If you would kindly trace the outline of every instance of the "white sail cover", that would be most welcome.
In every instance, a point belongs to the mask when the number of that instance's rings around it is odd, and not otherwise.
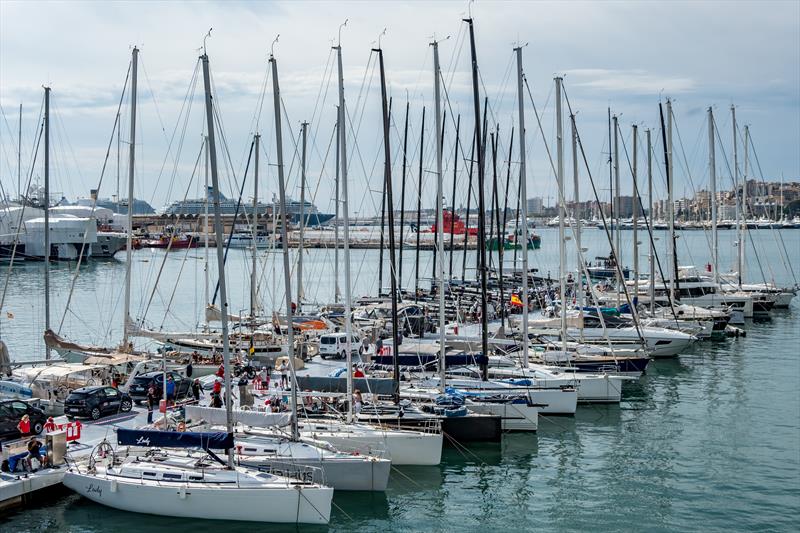
[[[234,410],[232,411],[232,422],[257,427],[263,427],[286,426],[291,422],[291,413],[270,413],[255,411]],[[226,411],[223,409],[190,405],[185,406],[185,418],[188,420],[203,420],[208,423],[214,425],[225,425],[227,422]]]

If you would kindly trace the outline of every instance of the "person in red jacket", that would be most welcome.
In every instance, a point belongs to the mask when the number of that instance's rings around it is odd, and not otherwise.
[[[21,432],[21,436],[28,436],[31,432],[31,424],[30,420],[29,415],[25,414],[17,425],[17,429]]]
[[[44,429],[48,434],[57,430],[57,427],[54,421],[54,419],[51,415],[47,420],[44,426]]]

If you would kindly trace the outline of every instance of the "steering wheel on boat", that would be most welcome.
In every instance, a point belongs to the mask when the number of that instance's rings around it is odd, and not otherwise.
[[[102,461],[107,460],[110,456],[111,460],[110,465],[114,465],[116,462],[116,455],[114,450],[110,443],[106,440],[104,440],[95,446],[90,454],[88,464],[89,470],[94,472],[97,461]]]

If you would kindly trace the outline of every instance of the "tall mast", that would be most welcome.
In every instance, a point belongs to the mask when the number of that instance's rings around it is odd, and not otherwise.
[[[719,285],[718,262],[718,243],[717,198],[716,168],[715,157],[715,133],[713,113],[713,109],[710,105],[708,109],[709,169],[710,193],[711,222],[712,238],[712,261],[713,277],[715,285]]]
[[[233,430],[232,417],[232,404],[230,351],[228,329],[228,307],[225,275],[223,231],[220,204],[220,195],[215,137],[214,119],[208,56],[204,53],[201,57],[202,63],[204,83],[208,141],[213,195],[214,226],[218,273],[221,317],[221,329],[223,345],[223,354],[226,419],[226,429],[229,433]],[[228,467],[233,469],[233,451],[228,450]]]
[[[204,205],[204,263],[204,277],[205,285],[204,290],[205,296],[204,307],[210,305],[210,283],[209,260],[209,172],[210,160],[208,142],[208,135],[204,136],[205,167],[204,171],[205,181],[204,194],[205,198]],[[205,318],[205,329],[208,330],[209,326],[209,322]]]
[[[337,52],[339,109],[339,141],[341,153],[340,159],[341,169],[341,184],[344,233],[345,301],[345,318],[347,374],[347,390],[348,406],[347,421],[352,423],[353,415],[353,404],[352,400],[353,390],[352,359],[352,307],[350,261],[349,217],[348,202],[348,194],[346,132],[346,112],[344,95],[343,72],[341,48],[340,42],[335,48]]]
[[[457,119],[453,161],[453,181],[452,194],[450,200],[451,206],[449,250],[450,250],[449,259],[448,279],[452,279],[453,256],[454,246],[454,230],[456,209],[455,204],[458,162],[458,153],[460,134],[460,122],[461,116],[459,114]]]
[[[621,295],[622,285],[625,281],[621,279],[621,228],[620,220],[621,216],[620,203],[620,184],[619,151],[619,133],[618,118],[615,114],[612,118],[613,126],[613,139],[614,143],[613,147],[614,153],[613,157],[614,179],[614,196],[612,222],[616,229],[615,235],[614,258],[616,264],[615,273],[617,281],[616,301],[618,308],[621,302]]]
[[[742,178],[742,227],[739,252],[741,265],[739,269],[739,284],[743,284],[745,277],[745,269],[746,265],[745,260],[747,231],[748,227],[748,204],[747,195],[748,197],[747,184],[749,169],[748,165],[749,161],[748,153],[749,147],[749,125],[744,125],[744,170]]]
[[[254,170],[253,203],[253,219],[251,231],[252,237],[252,257],[250,287],[250,316],[252,321],[256,317],[257,311],[257,265],[258,247],[257,242],[258,234],[257,230],[258,226],[258,192],[259,170],[259,158],[260,134],[256,134],[254,138],[255,146]]]
[[[648,194],[648,214],[650,221],[650,230],[652,233],[652,226],[654,218],[653,203],[652,156],[653,151],[651,135],[651,129],[646,129],[647,153]],[[651,235],[649,239],[649,292],[650,310],[651,316],[654,315],[655,309],[655,254],[654,241]]]
[[[446,372],[445,363],[445,321],[444,264],[443,192],[442,143],[436,142],[437,196],[437,252],[439,259],[438,263],[437,280],[438,284],[440,349],[439,357],[440,391],[444,393]],[[433,48],[434,76],[434,116],[437,141],[442,138],[442,132],[440,82],[440,71],[438,41],[432,43]]]
[[[738,285],[740,290],[742,285],[743,253],[743,231],[742,227],[746,225],[746,209],[743,213],[741,198],[739,191],[738,152],[736,113],[735,106],[731,105],[733,145],[734,188],[736,197],[735,206],[736,204],[736,217],[738,237],[737,264]],[[741,222],[743,217],[744,223]]]
[[[496,236],[490,232],[490,239],[496,239],[498,256],[498,272],[497,276],[499,289],[499,295],[500,299],[498,312],[501,316],[501,326],[505,325],[504,317],[502,319],[502,309],[504,301],[504,293],[502,268],[503,266],[503,247],[504,245],[500,219],[499,198],[497,174],[497,156],[499,133],[499,127],[495,133],[491,133],[492,157],[492,180],[493,192],[492,196],[493,202],[492,208],[494,212],[494,218],[497,228]]]
[[[574,198],[575,238],[577,252],[576,257],[577,271],[575,281],[576,302],[581,316],[583,313],[584,296],[583,289],[583,279],[581,235],[581,219],[580,206],[579,183],[577,129],[575,119],[575,114],[570,114],[572,141],[572,155]],[[584,328],[580,328],[581,336]]]
[[[334,271],[335,285],[334,302],[338,304],[341,294],[339,282],[340,278],[339,273],[339,220],[340,198],[340,136],[339,132],[340,124],[339,122],[340,114],[337,107],[336,135],[335,176],[335,197],[334,202],[335,206],[334,233],[335,242],[334,257]]]
[[[116,117],[117,124],[116,131],[117,138],[116,169],[116,201],[115,212],[119,214],[119,209],[121,201],[120,190],[120,186],[121,166],[120,162],[121,154],[121,126],[120,113],[118,110]],[[130,200],[129,202],[129,209],[130,207]]]
[[[419,174],[418,178],[417,201],[416,236],[415,267],[415,286],[414,301],[418,301],[419,287],[419,267],[420,263],[419,259],[420,245],[421,203],[422,196],[423,174],[424,140],[426,109],[427,108],[423,107],[422,114],[422,122],[420,134]]]
[[[668,238],[668,257],[670,264],[671,271],[670,280],[670,296],[671,306],[675,301],[675,287],[678,273],[676,268],[675,247],[674,234],[675,236],[674,217],[673,192],[674,184],[673,180],[674,174],[672,162],[672,122],[673,118],[672,111],[672,103],[670,99],[667,99],[666,103],[667,113],[666,142],[667,176],[668,208],[669,237]]]
[[[138,48],[134,47],[132,51],[132,61],[131,72],[132,76],[131,91],[131,109],[130,124],[129,157],[128,196],[126,253],[126,268],[124,301],[122,350],[128,350],[128,324],[130,319],[131,291],[132,245],[132,235],[134,186],[136,130],[137,82]]]
[[[633,202],[632,210],[633,262],[634,297],[638,298],[639,288],[639,267],[638,234],[639,201],[638,182],[638,127],[635,123],[632,127],[633,144],[632,155],[632,172],[633,192],[632,190]],[[632,310],[636,314],[635,305]]]
[[[386,195],[388,213],[390,274],[391,295],[393,364],[394,392],[394,400],[397,405],[400,401],[399,390],[400,373],[399,366],[399,349],[397,297],[397,274],[395,256],[395,241],[391,165],[390,136],[390,112],[387,101],[387,90],[382,49],[376,49],[379,56],[379,60],[381,87],[384,157],[384,188]]]
[[[473,22],[472,18],[464,19],[469,25],[474,110],[475,116],[475,131],[476,149],[478,161],[478,219],[479,223],[478,232],[478,243],[479,257],[478,268],[481,284],[481,378],[485,381],[488,376],[488,328],[487,305],[487,286],[485,216],[484,171],[484,156],[483,145],[481,141],[481,117],[478,70]]]
[[[49,278],[50,246],[49,205],[50,190],[49,175],[49,159],[50,153],[49,140],[49,126],[50,116],[49,112],[50,104],[50,87],[45,87],[45,130],[44,134],[45,138],[44,171],[44,224],[45,228],[44,235],[44,259],[45,263],[44,276],[45,306],[45,330],[50,330],[50,282]],[[50,360],[50,349],[48,345],[46,348],[46,359]]]
[[[296,440],[300,437],[297,422],[297,389],[294,354],[293,318],[291,288],[291,277],[288,246],[288,224],[287,207],[284,176],[284,169],[282,143],[280,93],[276,58],[271,54],[270,59],[272,70],[274,107],[279,195],[281,210],[281,235],[283,255],[284,284],[287,321],[287,330],[288,354],[292,379],[291,390],[292,438]]]
[[[17,192],[18,196],[22,197],[21,184],[21,154],[22,132],[22,104],[20,104],[19,109],[19,119],[18,142],[18,177]]]
[[[297,279],[297,312],[302,314],[302,302],[304,298],[303,279],[303,255],[304,229],[306,221],[305,206],[306,173],[307,169],[307,132],[308,122],[304,121],[301,125],[302,129],[302,145],[301,168],[300,218],[298,252]]]
[[[475,149],[475,134],[477,131],[477,124],[473,137],[471,147],[470,163],[468,173],[468,180],[467,197],[466,210],[464,224],[464,238],[462,260],[462,266],[461,281],[464,283],[466,271],[466,260],[468,252],[469,232],[469,224],[471,207],[471,203],[473,187],[473,176]]]
[[[436,284],[437,271],[437,264],[439,259],[439,255],[436,251],[441,240],[438,230],[434,234],[434,251],[432,265],[431,287],[431,291],[433,291]],[[446,131],[447,112],[445,110],[440,122],[441,126],[438,125],[434,128],[439,132],[434,140],[434,143],[439,145],[438,150],[443,151],[445,129]],[[437,201],[437,211],[434,215],[435,219],[438,220],[438,214],[439,210]]]
[[[528,244],[529,240],[528,227],[527,194],[525,126],[525,121],[523,89],[522,46],[515,48],[517,64],[517,90],[518,102],[519,144],[520,170],[520,190],[522,213],[523,236],[522,261],[522,293],[523,315],[522,325],[523,351],[523,358],[524,368],[528,369],[529,359],[528,318]]]
[[[559,272],[561,311],[561,328],[562,350],[567,352],[567,307],[565,278],[566,258],[565,223],[564,184],[563,128],[562,107],[562,77],[555,77],[556,89],[556,115],[558,194],[559,218]]]
[[[379,242],[378,280],[377,297],[380,297],[383,286],[384,258],[384,252],[386,232],[386,184],[385,178],[382,185],[381,202],[381,216]]]
[[[405,200],[406,182],[407,160],[408,132],[409,104],[408,100],[406,104],[403,144],[402,178],[401,187],[400,225],[399,261],[398,270],[398,277],[401,288],[403,281],[403,254],[405,231],[404,219],[405,217]]]
[[[610,208],[608,214],[611,220],[611,241],[612,249],[611,253],[614,254],[613,246],[615,229],[618,231],[619,228],[614,227],[614,217],[615,209],[614,190],[613,175],[614,163],[613,148],[612,144],[613,140],[612,131],[612,123],[610,106],[607,109],[608,137],[608,150],[609,186],[609,200]]]

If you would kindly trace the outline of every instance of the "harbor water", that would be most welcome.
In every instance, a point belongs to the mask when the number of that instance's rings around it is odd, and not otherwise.
[[[640,381],[626,385],[621,405],[580,405],[575,417],[541,417],[538,434],[505,434],[501,443],[446,448],[440,467],[394,468],[386,494],[336,493],[331,523],[319,531],[493,531],[748,530],[797,531],[800,525],[800,301],[796,297],[789,310],[773,310],[771,320],[746,323],[747,336],[697,344],[674,360],[655,360]],[[183,331],[201,323],[205,295],[204,250],[173,251],[162,265],[164,251],[135,251],[132,315],[139,318],[146,312],[148,326]],[[124,261],[93,262],[80,268],[68,313],[64,313],[76,265],[60,264],[52,266],[52,327],[70,338],[86,344],[115,344],[121,337]],[[51,500],[42,500],[0,520],[0,531],[112,532],[121,530],[177,532],[222,528],[227,532],[318,530],[307,527],[258,526],[245,522],[224,524],[132,514],[100,506],[71,493]],[[1,333],[14,359],[40,359],[44,357],[43,264],[17,264],[10,278]],[[748,248],[746,278],[753,283],[766,279],[785,286],[796,283],[786,261],[800,274],[800,230],[752,230]],[[332,300],[334,289],[333,250],[309,250],[304,255],[305,301],[324,303]],[[231,249],[228,262],[231,312],[249,308],[249,254]],[[378,250],[353,251],[354,296],[377,293]],[[281,302],[280,258],[263,251],[259,281],[262,306],[269,312],[273,301]],[[678,241],[679,264],[703,267],[709,260],[709,240],[703,231],[684,231]],[[557,229],[540,229],[543,249],[530,252],[531,267],[557,275]],[[607,254],[608,246],[601,230],[589,229],[584,233],[585,259]],[[720,262],[723,272],[735,263],[734,231],[721,231]],[[403,267],[403,287],[414,288],[414,252],[406,250]],[[433,266],[429,251],[420,254],[420,283],[429,284]],[[630,230],[623,233],[623,263],[632,267]],[[454,254],[453,272],[461,277],[461,252]],[[474,275],[474,251],[466,262],[467,275]],[[640,267],[645,270],[647,250],[641,247]],[[661,234],[657,246],[662,248],[667,240]],[[662,266],[668,264],[660,248]],[[214,292],[212,267],[210,294]]]

